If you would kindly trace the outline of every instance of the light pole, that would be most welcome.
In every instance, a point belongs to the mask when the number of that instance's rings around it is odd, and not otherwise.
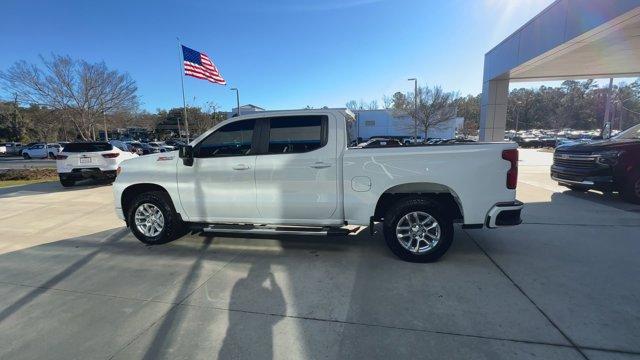
[[[518,110],[516,105],[516,110],[517,110],[516,114],[515,131],[515,136],[517,136],[518,129],[519,115],[519,108]],[[516,104],[522,104],[522,102],[520,101],[516,101]]]
[[[417,131],[418,125],[417,117],[418,115],[418,93],[417,78],[409,78],[408,81],[414,81],[414,103],[415,108],[414,121],[414,142],[417,143],[418,135],[418,129]]]
[[[236,88],[229,89],[236,92],[237,110],[237,116],[240,116],[240,111],[239,94],[239,90]]]
[[[104,125],[105,141],[107,142],[109,141],[108,136],[108,131],[107,127],[106,116],[104,112],[104,110],[102,113]]]
[[[604,121],[603,126],[602,135],[603,139],[609,138],[611,133],[611,122],[610,111],[612,100],[613,78],[610,78],[609,85],[607,92]]]

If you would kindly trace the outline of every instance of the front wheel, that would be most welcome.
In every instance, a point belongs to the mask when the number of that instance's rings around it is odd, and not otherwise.
[[[27,160],[31,158],[29,154],[25,153],[22,153],[22,155],[23,159]]]
[[[153,191],[140,194],[133,201],[128,210],[128,214],[127,218],[129,227],[138,240],[146,244],[152,245],[165,243],[173,240],[182,235],[184,225],[175,210],[168,195],[162,192]]]
[[[622,192],[624,199],[632,203],[640,204],[640,175],[638,175],[633,178],[629,179]]]
[[[453,221],[440,210],[437,203],[424,199],[404,199],[392,206],[384,216],[384,229],[385,241],[393,253],[401,259],[410,262],[434,262],[444,255],[451,245],[453,238]]]

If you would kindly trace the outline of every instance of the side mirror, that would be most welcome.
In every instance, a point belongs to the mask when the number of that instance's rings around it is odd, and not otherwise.
[[[186,166],[192,166],[194,162],[194,154],[193,147],[189,145],[185,146],[180,147],[179,152],[179,157],[183,160],[183,164]]]

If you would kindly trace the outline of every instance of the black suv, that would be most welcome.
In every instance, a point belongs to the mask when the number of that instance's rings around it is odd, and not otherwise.
[[[561,185],[577,191],[585,191],[589,189],[595,189],[605,191],[619,191],[627,201],[640,204],[640,124],[625,131],[610,139],[583,144],[560,146],[555,150],[553,164],[551,168],[551,177]]]

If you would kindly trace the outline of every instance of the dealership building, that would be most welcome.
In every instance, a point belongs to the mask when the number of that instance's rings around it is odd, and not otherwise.
[[[374,137],[414,137],[414,121],[410,116],[396,113],[393,110],[381,109],[379,110],[352,110],[356,118],[357,136],[364,140]],[[430,126],[426,135],[422,127],[418,124],[418,136],[424,138],[437,138],[450,139],[455,137],[457,131],[461,129],[465,119],[461,117],[453,117],[445,121]]]
[[[557,0],[511,35],[485,54],[481,107],[480,140],[487,141],[503,141],[506,121],[509,87],[510,82],[631,77],[640,75],[640,0]]]

